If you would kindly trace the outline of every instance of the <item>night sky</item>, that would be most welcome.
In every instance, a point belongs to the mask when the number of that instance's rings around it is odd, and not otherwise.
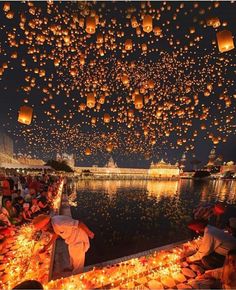
[[[234,35],[235,27],[236,3],[230,2],[79,2],[46,2],[0,2],[0,9],[0,92],[0,115],[1,127],[15,140],[15,152],[44,159],[54,158],[56,153],[75,153],[77,165],[104,165],[111,155],[120,167],[148,167],[151,161],[155,162],[161,159],[173,163],[179,161],[184,152],[188,161],[195,155],[202,165],[206,164],[211,149],[215,148],[217,155],[222,155],[224,161],[236,161],[235,110],[236,93],[235,88],[235,49],[221,53],[218,48],[216,33],[227,29]],[[33,118],[30,126],[17,122],[19,108],[25,105],[33,108]],[[152,16],[152,32],[143,31],[143,19],[146,15]],[[96,20],[95,33],[91,34],[86,31],[88,16]],[[95,94],[95,103],[93,109],[86,106],[88,92]],[[143,107],[139,109],[135,107],[138,94],[143,101]],[[127,38],[133,42],[131,50],[124,49]],[[104,122],[104,114],[109,114],[110,118],[108,123]]]

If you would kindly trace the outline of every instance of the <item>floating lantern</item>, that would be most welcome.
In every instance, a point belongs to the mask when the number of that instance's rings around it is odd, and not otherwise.
[[[103,37],[102,33],[98,33],[97,38],[97,43],[99,44],[103,43]]]
[[[127,39],[125,42],[125,50],[132,50],[133,46],[132,41],[131,39]]]
[[[152,16],[148,15],[145,15],[143,19],[143,26],[142,24],[144,32],[150,33],[151,32],[153,28],[152,21]]]
[[[92,117],[91,122],[94,126],[95,125],[97,120],[96,121],[96,117]]]
[[[143,107],[143,96],[139,94],[137,94],[136,96],[135,94],[135,99],[134,104],[135,102],[135,108],[138,109],[142,109]]]
[[[147,44],[145,43],[144,42],[141,46],[143,52],[146,52],[147,50]]]
[[[31,107],[25,106],[21,106],[20,109],[18,117],[18,122],[22,123],[23,124],[30,125],[32,120],[33,109]]]
[[[87,156],[91,155],[91,149],[90,148],[86,148],[85,151],[85,155]]]
[[[121,80],[124,85],[125,85],[129,84],[129,80],[128,76],[124,74],[124,75],[121,76]]]
[[[159,27],[157,26],[153,28],[154,35],[156,36],[160,36],[162,32],[162,29]]]
[[[107,113],[105,113],[103,118],[104,122],[105,123],[109,123],[111,118],[109,114]]]
[[[6,12],[10,11],[10,7],[11,9],[10,4],[9,2],[5,2],[3,6],[3,11]]]
[[[112,144],[108,144],[108,147],[107,145],[106,149],[108,152],[112,152],[113,148],[113,145]]]
[[[131,19],[131,24],[132,28],[134,28],[138,27],[138,23],[136,18],[134,15]]]
[[[96,29],[96,21],[95,17],[87,17],[86,20],[86,29],[85,29],[88,34],[94,34]]]
[[[89,108],[93,108],[95,105],[95,94],[93,93],[88,93],[87,96],[87,105]]]
[[[128,112],[128,117],[131,118],[134,116],[134,111],[131,109],[129,109]]]
[[[153,80],[149,80],[148,82],[148,86],[150,89],[154,89],[155,85],[155,82]]]
[[[230,31],[224,30],[223,31],[217,32],[217,38],[218,48],[220,52],[226,52],[231,50],[234,49],[234,43],[233,39],[232,34]]]

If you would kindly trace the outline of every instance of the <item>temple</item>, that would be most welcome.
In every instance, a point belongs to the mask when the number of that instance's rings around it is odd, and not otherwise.
[[[169,163],[166,163],[162,158],[159,162],[154,164],[152,161],[150,168],[148,172],[149,177],[154,178],[167,178],[178,177],[180,173],[180,170],[178,166],[177,165],[173,165]]]

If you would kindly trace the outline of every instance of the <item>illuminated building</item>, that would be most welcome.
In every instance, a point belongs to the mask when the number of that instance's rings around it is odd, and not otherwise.
[[[177,165],[172,165],[168,163],[166,163],[163,159],[159,162],[155,164],[153,163],[152,163],[148,172],[149,177],[154,178],[165,178],[178,177],[180,173],[180,170]]]

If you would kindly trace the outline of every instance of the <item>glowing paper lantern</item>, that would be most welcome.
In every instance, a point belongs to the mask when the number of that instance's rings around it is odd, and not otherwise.
[[[139,94],[137,95],[135,95],[135,103],[134,101],[135,105],[135,108],[138,109],[142,109],[143,107],[143,96]]]
[[[143,30],[148,33],[150,33],[152,31],[153,27],[152,20],[152,16],[148,15],[145,15],[143,19],[143,23],[142,27],[143,25]]]
[[[109,114],[107,113],[105,113],[103,119],[105,123],[109,123],[111,118]]]
[[[31,107],[25,106],[21,106],[20,109],[18,117],[18,122],[22,123],[23,124],[30,125],[32,120],[33,109]]]
[[[131,39],[127,39],[125,42],[125,50],[132,50],[133,46],[132,41]]]
[[[108,147],[107,145],[106,149],[108,152],[112,152],[113,148],[113,145],[112,144],[108,144]]]
[[[134,15],[131,19],[131,24],[132,28],[134,28],[138,27],[138,23],[136,18]]]
[[[234,43],[233,39],[232,34],[230,31],[224,30],[223,31],[217,32],[217,38],[218,48],[220,52],[226,52],[231,50],[234,49]]]
[[[89,108],[93,108],[95,105],[95,94],[93,93],[88,93],[87,96],[87,105]]]
[[[92,34],[94,34],[96,29],[96,22],[95,17],[87,17],[86,20],[86,29],[85,29],[87,33]]]
[[[127,85],[129,83],[129,79],[127,75],[122,75],[121,78],[122,83],[125,85]]]
[[[91,149],[90,148],[86,148],[85,151],[85,155],[87,156],[91,155]]]

